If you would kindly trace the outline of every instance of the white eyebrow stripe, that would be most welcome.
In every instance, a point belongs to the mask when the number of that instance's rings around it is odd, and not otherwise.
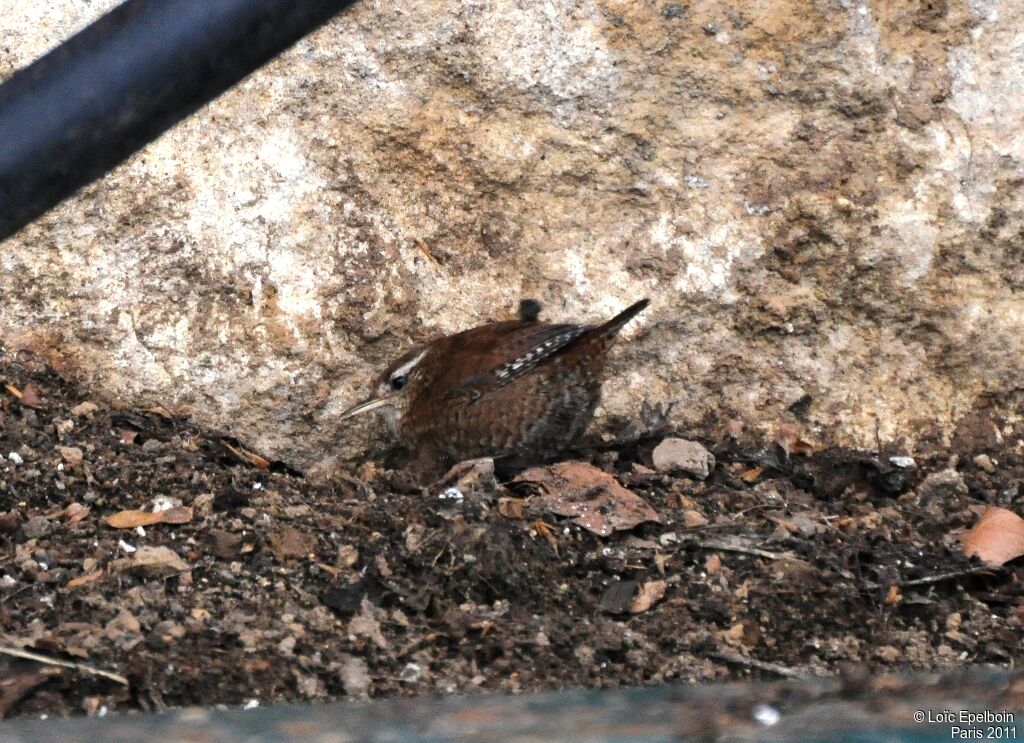
[[[422,360],[429,350],[429,348],[424,350],[414,358],[394,371],[388,379],[393,379],[399,376],[408,375],[415,366]]]

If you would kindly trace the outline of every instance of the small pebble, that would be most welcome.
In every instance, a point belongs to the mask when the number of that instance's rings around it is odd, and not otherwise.
[[[461,502],[464,497],[463,493],[458,488],[450,487],[442,492],[438,497],[440,500],[451,500],[457,502]]]
[[[21,525],[23,535],[30,539],[36,539],[50,534],[53,529],[51,522],[44,516],[34,516]]]
[[[86,401],[73,407],[70,412],[74,415],[79,416],[86,416],[98,411],[98,406],[92,402]]]
[[[75,467],[81,464],[84,460],[84,454],[82,449],[78,447],[71,447],[62,446],[57,447],[61,455],[70,467]],[[62,467],[58,466],[58,469],[63,469]]]
[[[948,469],[929,474],[918,487],[918,492],[921,497],[932,500],[946,499],[959,496],[966,496],[969,491],[961,474],[953,469]]]
[[[662,472],[682,471],[700,479],[706,479],[715,467],[715,456],[698,442],[677,438],[666,438],[655,448],[652,456],[655,469]]]
[[[768,704],[759,704],[753,709],[752,714],[755,720],[767,727],[773,726],[780,721],[781,715],[777,708]]]
[[[180,499],[173,499],[164,495],[154,497],[150,502],[149,509],[153,512],[161,512],[169,510],[182,505]]]
[[[11,452],[8,454],[8,458],[13,464],[18,465],[23,464],[24,460],[22,456],[16,452]]]
[[[973,458],[973,463],[978,467],[986,472],[991,473],[995,471],[996,466],[992,459],[986,454],[979,454]]]

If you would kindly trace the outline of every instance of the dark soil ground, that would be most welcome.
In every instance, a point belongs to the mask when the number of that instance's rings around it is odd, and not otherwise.
[[[409,488],[403,475],[368,462],[330,483],[316,484],[249,451],[238,440],[205,430],[163,408],[130,410],[57,374],[36,358],[0,352],[0,716],[40,716],[199,705],[374,697],[483,690],[522,691],[830,674],[859,665],[874,670],[1016,664],[1023,659],[1024,598],[1020,560],[984,570],[964,557],[959,538],[990,504],[1019,510],[1018,485],[1024,472],[1024,430],[973,415],[941,457],[900,460],[907,452],[807,448],[789,428],[774,441],[756,441],[730,421],[716,440],[704,440],[719,462],[707,481],[658,473],[650,455],[659,439],[581,455],[648,503],[661,519],[602,536],[552,512],[536,486],[518,483],[461,485],[459,494]],[[162,515],[120,512],[151,509],[162,500]],[[126,529],[106,523],[117,513]]]

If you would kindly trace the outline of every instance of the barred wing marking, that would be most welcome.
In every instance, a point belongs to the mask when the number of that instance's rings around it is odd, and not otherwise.
[[[500,367],[495,374],[496,379],[495,384],[496,389],[506,386],[542,362],[570,344],[588,330],[590,326],[571,326],[570,328],[534,346],[523,354]]]

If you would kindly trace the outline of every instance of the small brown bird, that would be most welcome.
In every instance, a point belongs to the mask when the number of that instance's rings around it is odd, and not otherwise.
[[[418,455],[421,465],[440,465],[480,457],[511,457],[518,461],[540,461],[549,459],[575,442],[586,428],[600,399],[602,374],[609,349],[620,329],[650,303],[644,298],[601,325],[551,324],[537,321],[541,305],[533,300],[522,300],[518,320],[490,323],[413,347],[375,379],[372,396],[341,414],[343,419],[376,409],[398,440]]]

